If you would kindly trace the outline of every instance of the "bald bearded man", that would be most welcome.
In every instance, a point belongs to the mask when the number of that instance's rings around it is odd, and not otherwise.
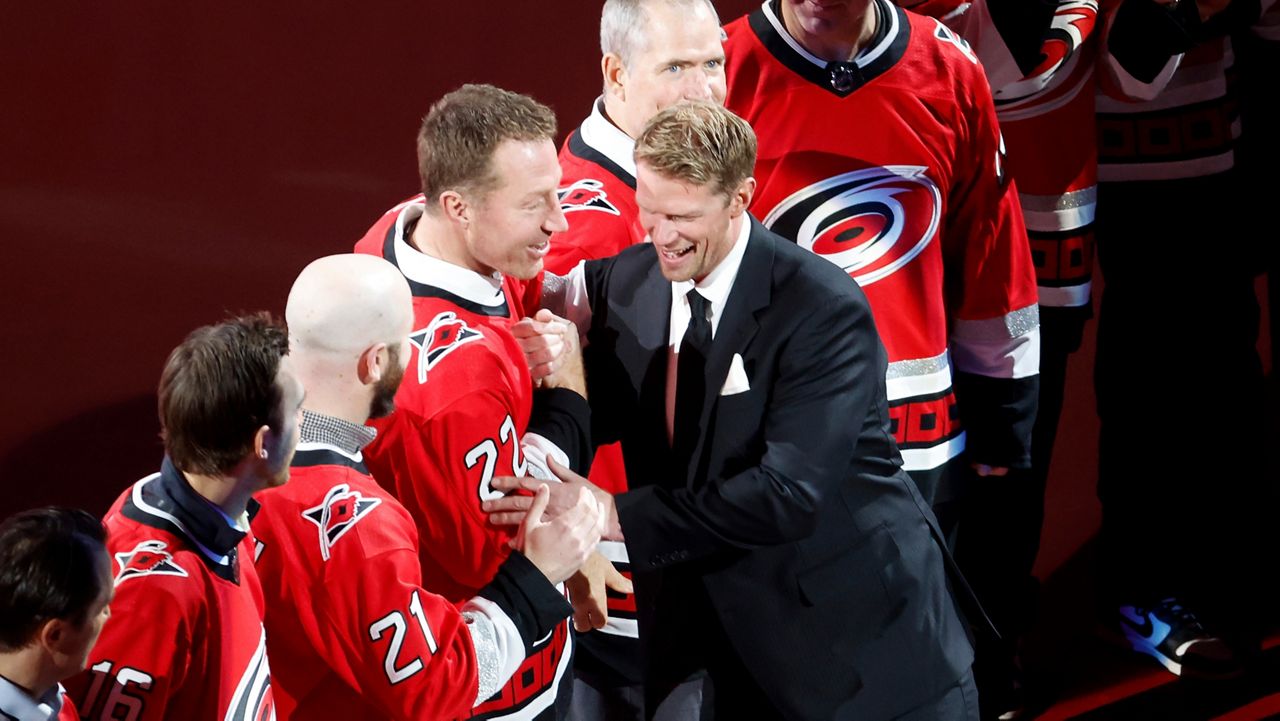
[[[502,687],[524,660],[529,648],[568,616],[572,609],[555,587],[577,570],[600,537],[600,507],[583,495],[572,518],[523,526],[495,578],[460,608],[422,588],[417,529],[409,513],[368,474],[360,451],[376,434],[364,421],[389,414],[406,364],[413,317],[410,288],[392,264],[367,254],[322,257],[305,268],[294,283],[287,307],[291,354],[307,392],[291,483],[259,497],[263,508],[253,524],[259,541],[257,562],[266,599],[269,653],[276,661],[273,677],[280,718],[458,718]],[[538,503],[546,505],[546,489],[541,490]]]

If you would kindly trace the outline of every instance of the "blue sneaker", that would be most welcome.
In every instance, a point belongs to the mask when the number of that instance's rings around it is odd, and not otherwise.
[[[1206,679],[1232,678],[1241,674],[1242,669],[1228,646],[1220,639],[1208,633],[1193,613],[1174,598],[1167,598],[1152,607],[1121,605],[1119,609],[1119,625],[1126,642],[1133,650],[1152,656],[1173,674],[1183,677]]]

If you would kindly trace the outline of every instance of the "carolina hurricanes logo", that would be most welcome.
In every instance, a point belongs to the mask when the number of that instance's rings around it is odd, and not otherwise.
[[[961,53],[966,58],[973,64],[978,64],[978,59],[967,41],[947,27],[940,20],[933,19],[937,26],[935,32],[935,38],[943,42],[949,43],[955,46]]]
[[[558,196],[562,211],[566,213],[585,210],[595,210],[609,213],[615,215],[620,215],[620,211],[611,203],[601,181],[590,179],[581,179],[557,191]]]
[[[941,192],[920,166],[887,166],[866,169],[835,176],[806,187],[787,198],[765,216],[764,225],[841,267],[861,285],[868,285],[891,275],[917,257],[934,238],[940,221]]]
[[[148,540],[140,543],[131,551],[114,554],[120,569],[114,581],[117,586],[127,579],[148,575],[167,575],[185,577],[190,575],[175,562],[172,554],[166,551],[167,543],[157,540]]]
[[[998,109],[1003,111],[1008,104],[1028,98],[1041,92],[1057,79],[1071,77],[1079,62],[1079,53],[1075,52],[1080,47],[1095,25],[1098,11],[1096,0],[1064,0],[1059,3],[1050,28],[1045,34],[1040,50],[1040,61],[1037,67],[1020,80],[995,90],[994,96]]]
[[[337,540],[382,502],[380,498],[365,498],[359,491],[351,491],[347,484],[338,484],[328,491],[322,503],[302,512],[303,517],[315,524],[319,530],[319,542],[322,558],[327,561],[330,556],[330,551]]]
[[[418,380],[420,384],[426,382],[428,370],[432,367],[443,357],[464,343],[479,340],[482,336],[480,332],[468,326],[464,320],[458,319],[456,313],[448,311],[436,316],[425,329],[413,332],[410,337],[410,341],[419,351],[417,368],[418,372]]]

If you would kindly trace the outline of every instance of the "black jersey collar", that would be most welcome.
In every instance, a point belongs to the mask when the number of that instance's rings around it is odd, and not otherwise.
[[[910,37],[910,25],[905,11],[887,0],[872,0],[878,19],[876,33],[852,61],[846,62],[827,61],[812,54],[791,37],[783,24],[780,6],[781,0],[769,0],[749,16],[749,25],[766,49],[783,64],[806,79],[840,97],[845,97],[893,67],[904,56]]]
[[[247,531],[233,527],[222,512],[196,492],[166,455],[160,472],[136,484],[122,509],[125,516],[145,525],[161,529],[187,540],[214,572],[232,582],[239,583],[238,544],[247,536]],[[257,512],[259,504],[250,498],[246,515],[251,519]]]

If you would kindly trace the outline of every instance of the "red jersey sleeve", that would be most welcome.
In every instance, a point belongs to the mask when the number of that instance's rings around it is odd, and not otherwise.
[[[391,719],[466,717],[477,700],[478,678],[475,650],[459,610],[442,597],[423,589],[418,557],[410,548],[389,548],[363,538],[360,543],[337,547],[327,567],[332,578],[317,614],[322,615],[337,653],[329,656],[350,660],[352,674],[363,696]],[[407,519],[379,519],[379,523],[412,523]]]
[[[519,448],[519,434],[514,419],[517,415],[509,397],[490,388],[483,388],[461,396],[426,419],[410,418],[396,430],[402,437],[388,440],[387,449],[397,470],[396,490],[400,499],[417,521],[423,568],[427,584],[456,602],[468,597],[490,580],[510,552],[508,543],[513,534],[507,529],[490,524],[481,508],[481,501],[501,495],[491,488],[493,477],[524,474],[525,467]]]
[[[951,320],[950,345],[956,376],[956,390],[963,412],[971,461],[998,466],[1023,468],[1029,464],[1030,431],[1037,410],[1039,358],[1039,324],[1037,284],[1024,222],[1014,182],[1005,172],[1004,145],[997,124],[989,87],[980,73],[967,76],[973,104],[964,115],[969,120],[959,137],[960,144],[944,229],[946,281]]]
[[[196,591],[190,578],[154,575],[123,580],[117,584],[111,607],[112,613],[88,659],[87,669],[68,683],[69,693],[79,706],[85,719],[144,721],[165,719],[170,698],[181,689],[187,677],[192,656],[192,615],[203,610],[194,607],[202,601],[191,594]]]

